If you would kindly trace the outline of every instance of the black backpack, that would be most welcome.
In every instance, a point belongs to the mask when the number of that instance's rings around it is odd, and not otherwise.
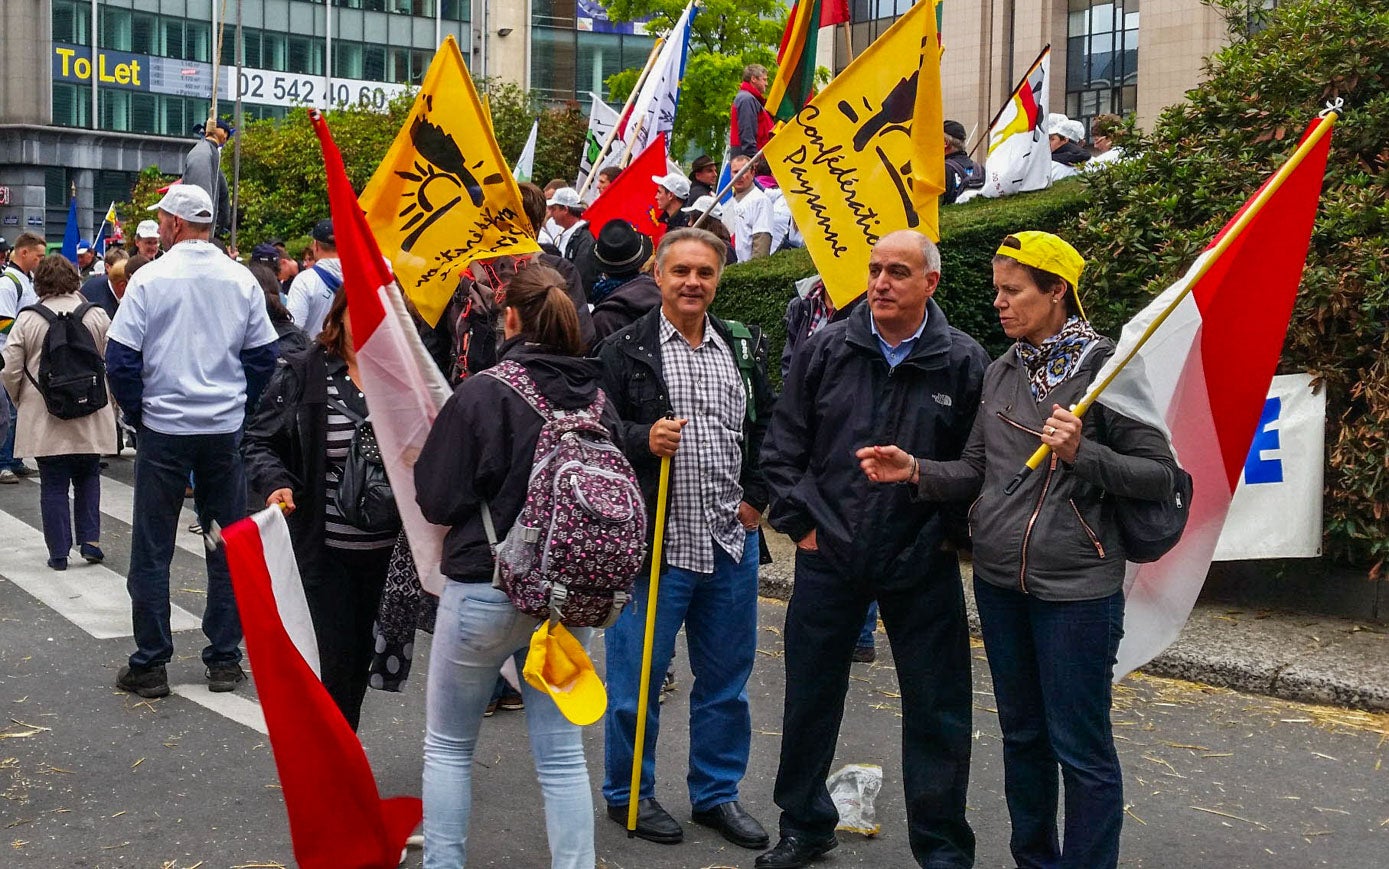
[[[40,303],[21,309],[36,312],[45,319],[49,327],[43,342],[36,379],[25,369],[26,376],[44,398],[48,412],[57,418],[67,420],[80,418],[96,412],[108,404],[105,363],[90,332],[82,323],[86,313],[95,306],[89,302],[84,302],[71,312],[55,312]]]
[[[401,519],[372,424],[339,400],[329,398],[327,402],[354,423],[354,432],[345,461],[335,500],[335,505],[346,524],[367,532],[392,532],[401,529]]]

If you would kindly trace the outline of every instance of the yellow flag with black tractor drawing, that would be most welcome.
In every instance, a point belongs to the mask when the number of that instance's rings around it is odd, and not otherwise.
[[[539,248],[523,209],[519,188],[493,134],[489,119],[471,80],[456,42],[451,35],[440,47],[427,72],[405,125],[359,198],[372,231],[407,296],[431,325],[436,323],[456,289],[460,274],[474,261],[502,255],[538,252]]]
[[[764,152],[835,306],[841,308],[865,291],[871,249],[886,233],[913,228],[939,241],[938,197],[944,190],[944,147],[937,3],[922,0],[877,39],[774,136]]]

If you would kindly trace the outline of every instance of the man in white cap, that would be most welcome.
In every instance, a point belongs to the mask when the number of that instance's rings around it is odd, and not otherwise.
[[[84,281],[91,277],[95,272],[95,265],[97,258],[91,242],[85,239],[81,239],[76,246],[76,262],[79,272],[80,278]]]
[[[161,256],[159,225],[155,220],[143,220],[138,225],[135,235],[135,242],[136,252],[147,260],[153,260]]]
[[[658,185],[655,196],[656,205],[660,215],[659,220],[669,229],[676,229],[687,225],[687,216],[682,210],[690,192],[690,180],[679,172],[671,172],[663,176],[652,176],[652,180]]]
[[[1051,152],[1052,165],[1051,178],[1053,182],[1077,174],[1091,155],[1080,145],[1084,135],[1083,125],[1059,113],[1052,113],[1047,116],[1046,126]]]
[[[311,233],[310,253],[313,258],[313,265],[304,269],[294,278],[289,291],[286,306],[294,321],[306,334],[311,342],[321,332],[328,312],[342,284],[342,270],[336,247],[333,225],[331,219],[322,219],[314,226]]]
[[[579,271],[585,293],[590,295],[598,276],[598,269],[594,256],[595,239],[583,217],[584,209],[577,191],[570,187],[560,187],[546,202],[548,215],[561,230],[554,243],[564,258],[570,260]]]
[[[771,252],[773,213],[773,205],[765,193],[755,185],[753,171],[748,171],[740,176],[736,175],[750,159],[742,155],[731,158],[730,167],[736,179],[733,183],[734,196],[732,220],[726,223],[733,236],[738,263],[769,256]]]
[[[131,554],[127,585],[131,599],[136,649],[118,675],[117,687],[148,698],[169,694],[166,666],[174,654],[170,625],[169,570],[189,473],[195,478],[195,508],[202,527],[233,523],[245,515],[245,484],[239,448],[247,404],[254,404],[275,366],[277,334],[268,319],[261,285],[246,267],[225,255],[210,240],[215,210],[207,192],[194,184],[174,185],[156,206],[160,239],[167,253],[132,276],[108,335],[106,355],[111,392],[138,431]],[[201,654],[211,691],[231,691],[246,677],[240,667],[242,634],[224,552],[207,555],[208,586],[203,628],[209,642]]]

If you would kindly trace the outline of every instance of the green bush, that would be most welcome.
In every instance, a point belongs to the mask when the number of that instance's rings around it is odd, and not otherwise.
[[[1066,233],[1092,259],[1085,276],[1090,285],[1106,288],[1106,302],[1093,313],[1098,327],[1112,335],[1125,318],[1176,279],[1258,186],[1288,158],[1308,120],[1329,100],[1345,99],[1344,114],[1334,129],[1323,194],[1297,304],[1280,363],[1280,373],[1309,371],[1327,393],[1329,455],[1325,494],[1326,552],[1380,572],[1389,553],[1389,270],[1384,254],[1389,242],[1389,7],[1352,0],[1311,0],[1281,4],[1258,21],[1264,28],[1244,39],[1246,3],[1217,0],[1235,15],[1231,25],[1237,41],[1211,58],[1206,82],[1188,94],[1188,102],[1164,111],[1151,134],[1133,146],[1139,157],[1089,177],[1090,205]]]
[[[942,280],[935,297],[951,323],[978,339],[993,357],[1001,354],[1010,342],[1002,333],[992,307],[993,293],[990,261],[1002,238],[1011,232],[1032,229],[1053,231],[1074,217],[1085,201],[1085,186],[1079,182],[1064,182],[1046,191],[998,200],[978,199],[962,205],[941,209]],[[731,265],[724,273],[713,309],[718,315],[761,326],[770,340],[773,379],[785,340],[783,317],[797,281],[817,271],[805,250],[789,250],[761,260]]]

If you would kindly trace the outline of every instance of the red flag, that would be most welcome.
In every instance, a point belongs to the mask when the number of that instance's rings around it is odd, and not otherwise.
[[[1177,637],[1201,590],[1258,424],[1278,362],[1294,306],[1320,196],[1334,119],[1328,116],[1312,124],[1292,158],[1253,195],[1179,281],[1166,290],[1126,326],[1114,356],[1095,380],[1100,384],[1117,368],[1113,382],[1097,401],[1128,416],[1169,430],[1178,460],[1194,479],[1187,531],[1177,546],[1157,562],[1128,567],[1125,630],[1115,674],[1120,677],[1154,658]],[[1122,362],[1136,351],[1134,365]]]
[[[849,4],[849,0],[822,0],[820,27],[829,27],[850,22],[851,18]]]
[[[444,579],[440,569],[443,541],[447,528],[426,522],[415,500],[414,463],[437,415],[450,393],[447,383],[424,349],[401,294],[372,234],[346,174],[341,155],[321,114],[312,110],[311,117],[324,157],[331,211],[341,264],[353,340],[362,378],[361,385],[422,585],[436,595],[442,591]]]
[[[273,587],[286,588],[290,583],[274,581],[268,562],[294,561],[287,526],[280,510],[273,507],[225,528],[222,533],[245,640],[281,783],[297,864],[305,869],[395,869],[407,838],[422,819],[422,801],[411,796],[381,800],[368,760],[356,736],[286,630]]]
[[[613,219],[628,220],[637,231],[648,235],[656,245],[666,231],[666,225],[659,220],[660,214],[655,204],[655,197],[658,185],[653,178],[667,175],[666,138],[663,132],[634,160],[618,176],[598,199],[586,209],[585,216],[590,231],[596,239],[604,224]]]

